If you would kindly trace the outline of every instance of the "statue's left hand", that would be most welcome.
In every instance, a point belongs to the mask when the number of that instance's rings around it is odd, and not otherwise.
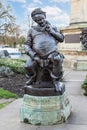
[[[54,52],[48,56],[48,59],[54,60],[55,57],[58,56],[58,52]]]
[[[52,62],[57,61],[63,61],[64,57],[64,56],[57,52],[55,52],[51,54],[48,56],[48,59],[51,59]]]

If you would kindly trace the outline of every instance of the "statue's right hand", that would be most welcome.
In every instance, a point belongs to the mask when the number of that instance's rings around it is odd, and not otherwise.
[[[40,58],[36,53],[33,58],[33,60],[34,60],[39,63],[40,62]]]
[[[34,57],[36,54],[37,53],[31,50],[30,49],[27,53],[33,60],[34,58]]]

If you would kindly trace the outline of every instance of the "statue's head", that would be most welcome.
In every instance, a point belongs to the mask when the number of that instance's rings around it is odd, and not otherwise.
[[[87,49],[87,28],[84,28],[82,31],[80,40],[81,40],[82,43],[84,47],[84,49]]]
[[[46,18],[46,13],[42,10],[40,9],[42,8],[36,8],[36,9],[32,11],[31,16],[32,18],[35,17],[35,16],[41,14],[39,15],[44,15]]]
[[[45,12],[40,9],[42,8],[38,8],[34,10],[33,10],[31,14],[31,16],[34,21],[42,26],[44,26],[46,17],[46,13]]]

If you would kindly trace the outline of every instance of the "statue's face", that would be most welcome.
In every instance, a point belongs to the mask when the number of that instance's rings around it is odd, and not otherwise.
[[[41,26],[44,27],[46,23],[45,18],[46,17],[42,14],[38,14],[34,16],[33,20]]]

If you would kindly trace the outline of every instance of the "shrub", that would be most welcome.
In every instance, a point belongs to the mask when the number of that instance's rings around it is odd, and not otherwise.
[[[25,60],[17,59],[3,58],[4,59],[0,59],[0,66],[7,66],[11,68],[11,70],[17,73],[19,73],[24,74],[25,72],[24,66],[25,62]]]
[[[84,94],[87,95],[87,75],[82,85],[82,89],[84,89]]]

